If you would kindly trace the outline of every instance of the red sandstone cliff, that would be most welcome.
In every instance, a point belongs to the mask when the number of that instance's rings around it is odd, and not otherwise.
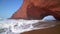
[[[20,18],[25,19],[41,19],[46,16],[48,15],[52,15],[58,20],[60,20],[60,0],[24,0],[22,5],[21,8],[20,8],[13,14],[11,18],[16,19],[22,19]]]

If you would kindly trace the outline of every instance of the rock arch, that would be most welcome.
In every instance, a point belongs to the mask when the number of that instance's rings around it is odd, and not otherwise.
[[[58,20],[60,20],[60,0],[24,0],[22,5],[21,8],[20,8],[13,14],[11,18],[14,19],[41,19],[46,16],[48,15],[52,15]]]

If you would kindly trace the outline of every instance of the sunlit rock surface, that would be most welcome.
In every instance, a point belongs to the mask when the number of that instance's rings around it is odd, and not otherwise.
[[[11,18],[14,19],[41,19],[48,15],[52,15],[58,20],[60,20],[60,0],[24,0],[22,6],[13,14]]]
[[[4,19],[0,20],[0,34],[19,34],[25,32],[32,31],[33,30],[44,29],[54,27],[57,25],[60,25],[60,21],[54,21],[56,20],[50,21],[38,20],[25,20],[21,19],[17,20],[13,19]]]

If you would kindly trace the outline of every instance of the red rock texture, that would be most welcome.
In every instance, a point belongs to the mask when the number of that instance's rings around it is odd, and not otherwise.
[[[45,17],[45,16],[52,15],[58,20],[60,20],[60,0],[24,0],[22,6],[13,14],[11,18],[14,19],[22,19],[20,18],[25,19],[41,19]]]

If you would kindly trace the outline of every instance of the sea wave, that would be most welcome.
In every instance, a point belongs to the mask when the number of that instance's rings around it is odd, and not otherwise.
[[[38,20],[30,20],[18,19],[20,20],[12,19],[4,19],[0,20],[0,33],[3,34],[18,34],[28,31],[39,29],[43,29],[55,26],[55,25],[60,24],[59,21],[50,21]],[[58,22],[58,23],[57,24],[57,22]]]

